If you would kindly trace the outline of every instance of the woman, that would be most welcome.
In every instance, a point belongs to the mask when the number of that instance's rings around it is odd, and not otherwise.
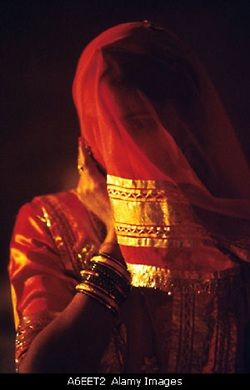
[[[79,151],[79,168],[81,175],[77,189],[63,193],[36,198],[21,209],[16,224],[11,245],[10,277],[13,288],[13,299],[18,330],[17,341],[17,356],[20,372],[145,372],[183,372],[194,373],[241,372],[247,370],[246,345],[249,316],[248,284],[250,197],[249,170],[233,129],[216,93],[204,70],[191,51],[172,34],[160,27],[145,21],[118,25],[104,32],[89,44],[80,58],[73,86],[73,94],[82,133]]]

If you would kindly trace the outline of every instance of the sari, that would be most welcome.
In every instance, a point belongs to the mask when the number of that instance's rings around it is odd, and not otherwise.
[[[243,285],[241,279],[237,280],[236,274],[248,269],[250,248],[250,174],[248,165],[235,131],[216,91],[203,66],[189,47],[171,32],[148,21],[120,24],[102,33],[87,46],[79,61],[73,85],[73,96],[79,119],[82,137],[98,162],[107,173],[107,189],[112,206],[117,237],[122,253],[132,277],[132,286],[144,290],[144,299],[149,299],[152,306],[158,306],[156,295],[161,292],[166,306],[161,313],[163,319],[155,321],[159,313],[153,310],[150,316],[155,336],[164,328],[165,335],[158,344],[164,344],[160,366],[162,371],[187,372],[224,372],[234,370],[241,365],[232,351],[238,350],[233,340],[241,338],[240,323],[231,319],[232,308],[227,307],[228,300],[239,308],[246,300],[238,295],[237,304],[231,294],[237,294]],[[246,318],[248,310],[246,305],[238,319]]]

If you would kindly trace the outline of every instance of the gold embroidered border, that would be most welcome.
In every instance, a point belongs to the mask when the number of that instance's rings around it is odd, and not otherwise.
[[[184,240],[180,239],[169,239],[142,237],[137,237],[125,236],[117,235],[118,239],[118,242],[120,245],[138,247],[143,247],[166,248],[192,248],[201,246],[205,243],[211,244],[213,242],[210,240],[205,241],[197,240],[192,240],[188,239]]]
[[[164,182],[160,182],[158,188],[154,180],[134,180],[121,178],[108,175],[107,180],[107,187],[113,210],[118,241],[119,244],[137,246],[150,246],[163,247],[167,246],[167,239],[170,228],[169,223],[169,212]]]
[[[150,202],[161,201],[165,201],[167,196],[172,198],[178,200],[178,203],[182,202],[187,204],[187,202],[184,196],[180,194],[175,184],[166,181],[160,180],[138,180],[122,178],[115,176],[107,175],[107,185],[109,196],[113,199],[126,199],[132,201],[145,201]]]
[[[202,273],[202,278],[200,273],[193,271],[173,271],[169,269],[148,265],[127,263],[127,268],[131,275],[131,285],[135,287],[151,288],[166,292],[170,295],[177,291],[198,293],[196,294],[205,293],[209,293],[207,294],[215,293],[218,288],[228,287],[234,283],[238,283],[237,280],[240,275],[240,267],[238,266],[218,272],[212,273]]]
[[[183,212],[187,221],[187,202],[181,193],[174,184],[166,181],[144,180],[139,180],[127,179],[109,175],[107,177],[107,188],[113,210],[116,231],[118,243],[122,245],[141,247],[154,247],[165,248],[170,246],[179,247],[196,245],[192,235],[195,230],[197,240],[195,240],[200,242],[197,226],[191,228],[191,221],[185,231],[190,233],[188,239],[186,235],[181,232],[184,218]]]

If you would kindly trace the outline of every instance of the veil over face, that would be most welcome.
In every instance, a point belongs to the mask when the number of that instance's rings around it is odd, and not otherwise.
[[[183,203],[189,204],[196,222],[207,231],[214,243],[235,253],[244,260],[249,261],[250,241],[250,179],[249,168],[233,127],[214,88],[203,67],[191,50],[169,31],[145,21],[122,24],[109,29],[101,34],[90,43],[83,52],[78,65],[73,86],[73,95],[79,118],[82,136],[90,147],[96,160],[103,166],[108,174],[108,187],[111,198],[119,199],[128,197],[141,198],[140,210],[144,209],[144,216],[136,226],[143,227],[144,222],[157,230],[157,226],[165,232],[161,241],[148,240],[126,241],[118,239],[128,260],[135,261],[155,258],[152,253],[165,259],[167,251],[166,236],[172,223],[169,217],[173,204],[176,210]],[[155,207],[164,214],[166,207],[166,201],[170,201],[167,213],[168,221],[166,216],[159,219],[158,224],[154,224]],[[124,227],[128,221],[120,208],[119,223]],[[139,209],[133,209],[134,218]],[[120,196],[117,195],[117,185],[120,189]],[[150,198],[150,208],[145,207]],[[115,200],[114,207],[118,206]]]

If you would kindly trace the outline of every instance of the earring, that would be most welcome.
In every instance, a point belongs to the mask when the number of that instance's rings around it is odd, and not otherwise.
[[[83,172],[85,168],[85,164],[84,161],[85,161],[82,149],[82,143],[81,138],[79,138],[78,143],[78,152],[77,165],[77,169],[80,176]]]

